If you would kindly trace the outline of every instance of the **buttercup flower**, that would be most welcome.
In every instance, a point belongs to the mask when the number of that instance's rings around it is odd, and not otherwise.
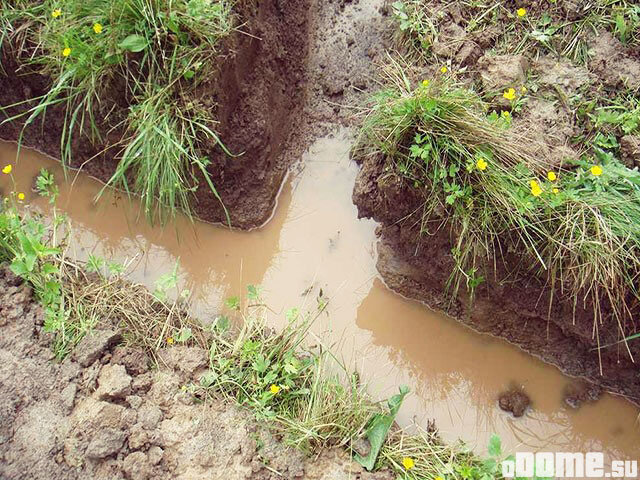
[[[402,464],[405,469],[408,470],[414,468],[415,464],[414,460],[412,458],[408,457],[404,457],[402,460]]]
[[[171,345],[174,344],[175,341],[173,337],[168,337],[166,340],[167,344]]]
[[[428,87],[430,83],[430,81],[426,79],[422,81],[422,86],[424,87]]]
[[[62,54],[64,57],[68,57],[71,53],[71,48],[67,47],[63,49]]]
[[[269,389],[271,393],[275,395],[279,393],[281,389],[281,387],[277,385],[273,384],[272,384]]]
[[[99,23],[95,23],[93,26],[93,30],[96,34],[100,34],[103,30],[103,26]]]
[[[552,191],[554,194],[558,194],[559,193],[559,189],[557,188],[553,188]]]
[[[10,174],[12,170],[12,166],[13,165],[9,164],[2,169],[2,173],[6,174]]]
[[[550,171],[547,173],[547,177],[549,181],[555,181],[557,178],[556,172]]]
[[[59,9],[54,9],[52,12],[52,16],[53,18],[57,18],[61,16],[62,14],[62,13],[61,9],[57,8]]]
[[[502,111],[501,116],[507,119],[511,117],[511,113],[510,112],[505,110],[506,111]]]
[[[527,88],[524,86],[521,87],[521,91],[523,94],[527,93],[528,89],[527,91]]]
[[[476,165],[477,168],[482,171],[486,170],[487,166],[488,166],[488,162],[482,158],[478,158]]]
[[[536,197],[540,196],[543,192],[537,181],[533,180],[530,183],[531,191],[532,195]]]
[[[603,172],[603,171],[602,167],[598,165],[593,165],[590,170],[593,176],[600,176]]]
[[[21,199],[21,201],[25,199],[25,194],[21,192],[17,194],[17,196],[20,201]]]
[[[517,11],[517,12],[518,17],[522,17],[521,18],[525,16],[527,12],[525,8],[519,8]]]
[[[514,88],[511,88],[503,92],[503,97],[509,100],[514,100],[516,96],[516,92]]]
[[[448,69],[446,66],[443,66],[440,70],[443,74],[447,73]]]

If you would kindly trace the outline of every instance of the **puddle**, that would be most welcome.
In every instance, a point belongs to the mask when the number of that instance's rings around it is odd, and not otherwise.
[[[320,140],[306,153],[303,172],[294,175],[282,191],[273,219],[263,228],[249,233],[233,231],[201,223],[193,224],[182,218],[164,229],[149,227],[125,196],[109,191],[97,205],[92,200],[101,187],[96,181],[70,172],[69,182],[60,185],[58,209],[67,213],[73,224],[72,256],[85,260],[90,253],[117,261],[133,260],[131,278],[152,287],[157,277],[171,270],[179,258],[181,282],[193,293],[193,313],[204,319],[214,317],[226,297],[241,293],[247,284],[262,284],[264,299],[276,313],[294,307],[313,309],[320,290],[330,299],[328,314],[320,317],[313,328],[348,363],[355,366],[376,397],[383,398],[395,392],[399,384],[408,384],[413,392],[401,409],[400,423],[406,426],[434,419],[445,441],[462,438],[482,454],[489,437],[494,432],[500,435],[506,450],[603,451],[611,459],[636,459],[640,457],[640,429],[637,409],[622,399],[607,394],[599,401],[575,411],[562,404],[562,389],[570,381],[556,370],[500,340],[475,333],[448,318],[390,292],[377,277],[375,266],[375,222],[359,219],[350,197],[358,167],[347,159],[351,139],[345,130]],[[24,150],[13,172],[16,188],[10,185],[6,176],[1,179],[3,192],[15,188],[26,193],[26,203],[49,214],[52,208],[30,190],[39,169],[46,166],[62,184],[63,174],[57,163],[37,153]],[[495,396],[512,383],[523,384],[535,407],[518,420],[498,409]],[[15,160],[16,145],[0,142],[0,160],[3,165]]]

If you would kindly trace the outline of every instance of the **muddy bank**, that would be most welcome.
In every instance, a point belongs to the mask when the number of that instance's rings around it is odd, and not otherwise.
[[[31,289],[3,267],[0,272],[0,321],[4,334],[0,340],[0,410],[3,420],[0,432],[0,477],[8,479],[131,479],[198,478],[261,479],[289,478],[338,480],[344,478],[387,479],[394,478],[385,472],[367,474],[344,453],[336,450],[323,451],[318,457],[307,458],[299,451],[287,447],[256,421],[249,412],[221,400],[198,400],[182,386],[197,380],[209,364],[206,351],[193,347],[170,347],[159,352],[159,364],[156,369],[144,352],[122,345],[122,335],[115,329],[103,326],[84,338],[70,357],[62,363],[52,362],[51,337],[42,330],[43,315],[40,306],[33,301]]]
[[[241,29],[225,41],[216,74],[197,89],[188,100],[206,106],[219,122],[216,128],[223,142],[236,157],[228,157],[216,145],[206,144],[201,149],[212,161],[208,170],[235,227],[250,229],[264,224],[272,214],[276,198],[288,169],[297,162],[314,139],[325,134],[337,124],[349,124],[353,119],[353,106],[372,93],[375,85],[375,61],[383,55],[389,38],[390,20],[381,0],[332,0],[328,1],[300,0],[283,3],[277,0],[262,2],[247,0],[238,3],[235,9]],[[104,115],[100,130],[108,133],[103,144],[93,145],[86,136],[77,138],[73,145],[73,166],[104,182],[108,181],[117,166],[123,132],[119,125],[126,117],[131,99],[124,96],[124,86],[115,83],[106,96],[98,116]],[[5,44],[2,49],[2,68],[0,72],[0,105],[7,106],[43,95],[50,88],[50,81],[30,68],[11,45]],[[44,126],[40,119],[24,131],[24,144],[59,159],[59,148],[65,110],[63,104],[48,108]],[[202,181],[194,199],[194,212],[200,219],[210,222],[226,222],[221,204]],[[20,121],[0,125],[0,139],[17,140],[22,129]],[[6,116],[14,115],[34,105],[28,103],[22,106],[6,109]]]
[[[550,289],[532,275],[526,279],[510,275],[515,265],[502,259],[496,259],[497,272],[477,288],[475,301],[470,307],[465,292],[452,299],[446,293],[446,285],[454,265],[451,251],[456,242],[453,233],[445,226],[432,235],[420,234],[419,216],[413,214],[421,209],[422,201],[416,190],[401,180],[387,174],[384,159],[371,157],[365,160],[356,182],[354,197],[360,216],[373,218],[380,223],[377,268],[387,286],[404,296],[422,301],[432,308],[443,311],[477,331],[501,337],[537,357],[556,366],[567,375],[582,377],[612,393],[623,395],[634,403],[640,406],[640,378],[638,366],[630,360],[623,344],[601,350],[599,355],[593,333],[593,312],[579,303],[574,307],[573,299],[561,297],[557,292],[551,310],[549,309]],[[616,331],[600,331],[602,345],[616,340]],[[638,343],[629,342],[634,358],[640,358]]]
[[[228,150],[240,156],[228,157],[212,141],[201,145],[201,152],[211,160],[208,170],[231,216],[232,224],[240,228],[250,228],[264,223],[271,213],[275,199],[292,158],[282,154],[286,140],[295,131],[303,101],[306,64],[308,52],[308,24],[309,0],[288,1],[286,6],[276,0],[261,2],[246,0],[238,3],[235,9],[240,29],[225,40],[215,73],[194,91],[185,91],[179,102],[192,102],[208,109],[219,122],[216,128]],[[120,125],[127,115],[132,99],[127,97],[126,88],[114,79],[97,114],[100,131],[108,132],[102,144],[94,145],[87,136],[76,135],[73,145],[73,167],[82,167],[86,173],[106,182],[115,171],[124,133]],[[0,104],[4,107],[45,95],[51,85],[50,81],[28,65],[28,50],[18,59],[16,48],[6,43],[2,47],[2,68],[0,78]],[[24,133],[24,143],[57,158],[61,157],[59,149],[65,113],[65,103],[48,109],[44,121],[38,118]],[[225,222],[224,210],[202,180],[194,197],[194,209],[197,215],[206,221]],[[0,138],[14,140],[19,137],[22,127],[19,121],[0,126]],[[7,109],[5,113],[9,117],[34,105],[30,102],[21,106]]]

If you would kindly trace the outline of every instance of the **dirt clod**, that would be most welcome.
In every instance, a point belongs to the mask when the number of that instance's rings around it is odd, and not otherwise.
[[[512,413],[514,417],[519,417],[523,416],[530,404],[530,398],[520,389],[511,389],[499,395],[498,403],[500,408],[504,411]]]
[[[114,365],[110,364],[104,366],[101,370],[98,380],[98,388],[96,392],[97,397],[102,400],[115,400],[124,398],[129,393],[132,380],[130,376],[126,372],[125,367],[121,365]]]
[[[488,92],[500,92],[504,89],[509,88],[519,88],[523,83],[525,79],[525,74],[529,66],[528,60],[523,55],[505,55],[495,56],[485,55],[478,60],[478,66],[484,90]]]
[[[87,367],[94,363],[100,356],[120,341],[122,337],[120,333],[112,330],[95,330],[85,336],[76,347],[73,353],[73,359],[83,367]]]
[[[622,161],[630,168],[640,167],[640,136],[636,135],[625,135],[620,140],[620,152]]]

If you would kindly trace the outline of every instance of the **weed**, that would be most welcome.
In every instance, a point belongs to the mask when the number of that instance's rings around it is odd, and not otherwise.
[[[406,179],[408,187],[417,189],[424,199],[420,223],[422,232],[431,232],[447,225],[456,236],[452,252],[455,267],[450,278],[449,287],[455,296],[462,284],[473,290],[489,266],[506,251],[522,258],[521,274],[532,272],[575,302],[589,303],[594,309],[594,329],[598,342],[606,311],[610,311],[612,333],[624,340],[631,311],[630,297],[640,299],[635,280],[640,272],[640,174],[621,165],[610,151],[613,146],[604,136],[594,148],[595,157],[586,156],[566,169],[553,169],[530,153],[531,144],[520,143],[506,127],[487,117],[485,106],[474,93],[444,80],[412,89],[399,61],[394,63],[388,70],[389,87],[376,97],[370,109],[354,154],[360,156],[374,155],[384,159],[389,173]]]
[[[203,0],[67,0],[60,2],[46,1],[36,8],[21,4],[14,6],[2,24],[3,39],[14,38],[21,22],[26,24],[31,48],[27,65],[53,79],[49,91],[41,97],[23,102],[28,108],[22,112],[8,117],[5,122],[25,117],[25,128],[39,118],[45,119],[46,111],[58,105],[64,106],[64,120],[61,138],[61,158],[64,165],[71,164],[74,138],[85,135],[94,144],[104,143],[103,128],[117,122],[128,134],[117,170],[110,183],[128,188],[128,178],[135,178],[136,193],[142,194],[145,212],[150,220],[156,219],[160,210],[192,212],[189,199],[201,177],[219,200],[207,169],[208,162],[200,152],[202,143],[211,140],[228,153],[212,129],[215,123],[201,107],[195,107],[185,96],[210,74],[220,40],[233,30],[231,3],[226,0],[207,1]],[[132,102],[129,116],[122,123],[115,118],[117,106],[106,96],[125,87],[124,98]],[[150,208],[156,196],[160,206]],[[8,112],[19,104],[3,108]]]

